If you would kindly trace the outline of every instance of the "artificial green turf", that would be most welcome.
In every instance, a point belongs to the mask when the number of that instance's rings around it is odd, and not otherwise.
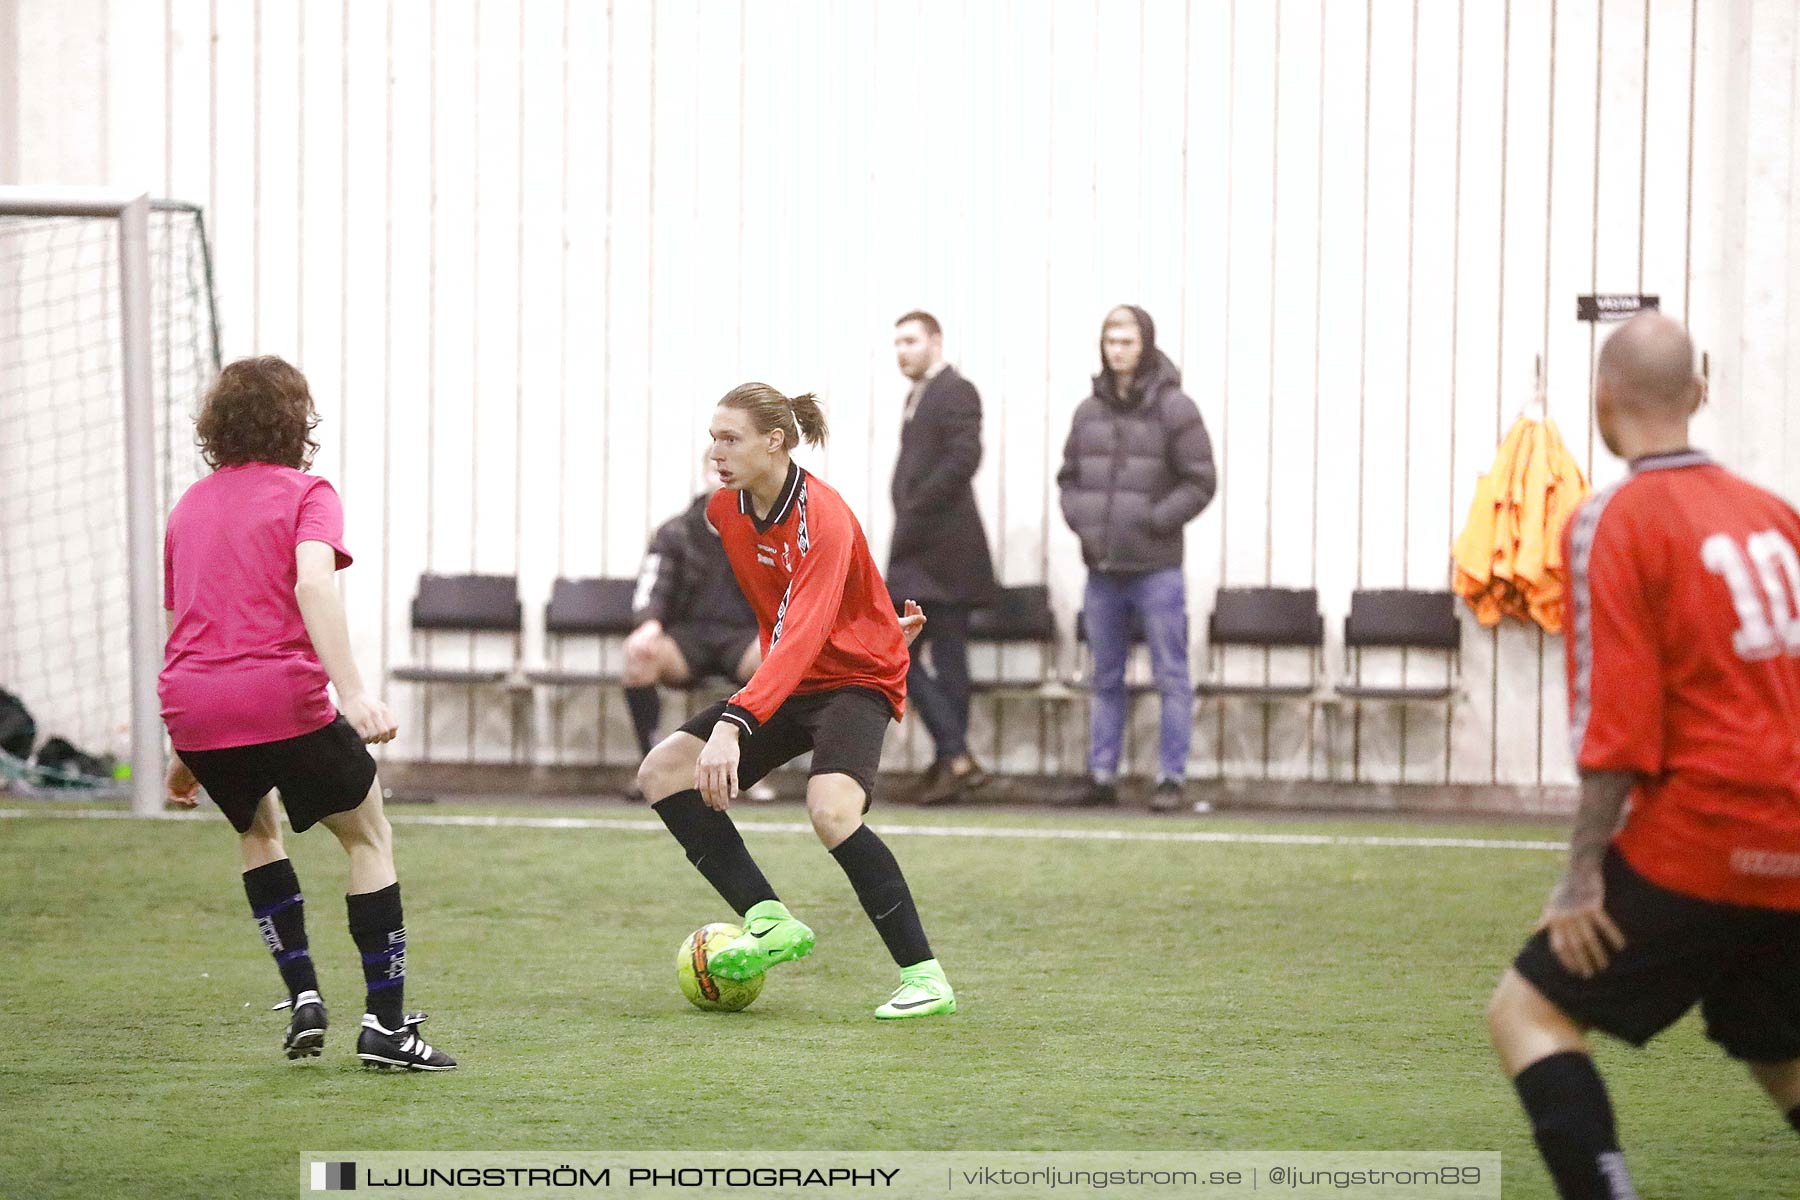
[[[435,1014],[423,1032],[464,1064],[445,1077],[364,1073],[352,1055],[362,984],[342,916],[343,856],[323,830],[289,840],[307,895],[308,932],[335,1023],[323,1058],[290,1064],[280,1053],[279,978],[250,921],[225,824],[7,819],[0,831],[0,1196],[290,1196],[302,1149],[365,1149],[1458,1149],[1503,1151],[1508,1197],[1551,1194],[1510,1089],[1494,1070],[1482,1020],[1487,991],[1533,921],[1559,862],[1545,851],[947,838],[901,834],[903,823],[1548,838],[1555,829],[1372,822],[1151,821],[1137,815],[876,814],[907,873],[937,953],[958,988],[959,1014],[920,1022],[877,1023],[870,1015],[897,978],[838,868],[809,835],[748,830],[746,837],[783,897],[821,936],[813,957],[773,972],[761,999],[743,1015],[702,1014],[675,989],[675,947],[699,923],[731,917],[664,833],[400,825],[398,841],[410,939],[407,1006]],[[1631,1165],[1646,1196],[1791,1197],[1798,1170],[1793,1134],[1742,1072],[1704,1041],[1692,1016],[1644,1052],[1599,1046]],[[799,808],[747,811],[744,823],[803,821]],[[644,820],[645,810],[610,808],[591,815]]]

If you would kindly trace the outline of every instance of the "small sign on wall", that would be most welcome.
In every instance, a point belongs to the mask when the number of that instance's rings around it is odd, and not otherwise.
[[[1660,297],[1656,295],[1616,294],[1597,294],[1577,296],[1577,315],[1579,321],[1591,323],[1624,321],[1644,310],[1659,309]]]

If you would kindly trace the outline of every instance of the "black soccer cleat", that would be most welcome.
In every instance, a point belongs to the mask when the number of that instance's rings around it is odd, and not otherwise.
[[[327,1011],[317,991],[305,991],[291,1002],[293,1013],[283,1043],[283,1047],[289,1059],[320,1056],[328,1023]]]
[[[398,1030],[390,1031],[380,1025],[372,1014],[364,1014],[356,1053],[366,1066],[383,1070],[396,1068],[414,1071],[446,1071],[456,1068],[456,1061],[428,1044],[417,1032],[417,1026],[428,1017],[423,1012],[407,1015]]]

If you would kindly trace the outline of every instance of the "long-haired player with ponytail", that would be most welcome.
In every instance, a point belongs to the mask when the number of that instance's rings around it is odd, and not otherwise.
[[[910,643],[926,620],[915,603],[899,619],[856,518],[838,493],[791,461],[798,442],[820,445],[828,435],[825,417],[813,394],[790,398],[765,383],[745,383],[721,398],[710,422],[711,458],[723,485],[706,510],[758,622],[764,660],[741,691],[697,714],[648,753],[638,772],[639,787],[701,874],[744,919],[744,934],[711,957],[711,971],[727,979],[744,979],[811,952],[815,935],[780,902],[726,813],[733,799],[779,766],[810,750],[813,756],[806,800],[812,827],[845,873],[900,970],[901,985],[874,1014],[885,1020],[955,1012],[955,994],[928,944],[908,886],[892,852],[862,818],[871,800],[887,724],[903,716]]]

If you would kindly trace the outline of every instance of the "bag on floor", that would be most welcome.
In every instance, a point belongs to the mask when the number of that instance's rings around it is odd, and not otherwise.
[[[0,689],[0,749],[18,759],[27,759],[31,757],[36,737],[36,722],[22,702],[10,692]]]

